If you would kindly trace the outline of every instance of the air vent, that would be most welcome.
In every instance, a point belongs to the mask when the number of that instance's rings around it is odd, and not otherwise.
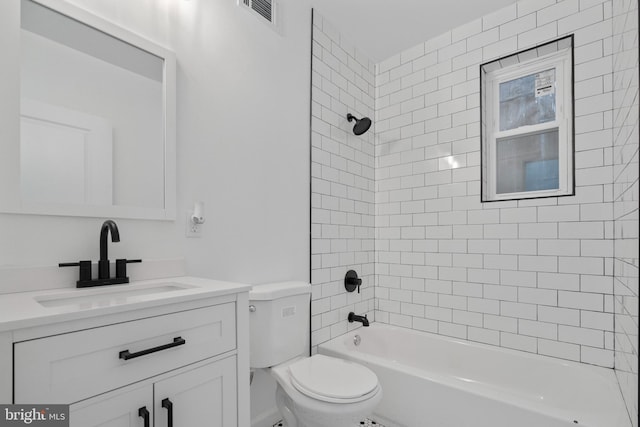
[[[275,23],[275,4],[274,0],[242,0],[243,4],[251,9],[272,24]]]

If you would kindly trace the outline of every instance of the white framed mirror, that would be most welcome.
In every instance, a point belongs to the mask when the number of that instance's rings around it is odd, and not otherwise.
[[[19,137],[12,152],[15,156],[0,161],[14,170],[15,185],[3,187],[6,195],[0,208],[3,212],[51,215],[175,220],[176,163],[175,152],[175,55],[169,50],[62,0],[20,0],[19,52],[20,56]]]

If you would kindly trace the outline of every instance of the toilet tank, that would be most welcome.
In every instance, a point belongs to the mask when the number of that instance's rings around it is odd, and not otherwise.
[[[304,282],[284,282],[262,285],[255,285],[249,294],[250,304],[250,366],[254,368],[262,368],[277,365],[307,352],[309,347],[310,311],[310,300],[311,286]]]

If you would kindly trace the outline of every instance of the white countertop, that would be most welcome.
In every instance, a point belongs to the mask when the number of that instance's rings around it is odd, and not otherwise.
[[[251,289],[252,285],[191,277],[174,277],[134,282],[127,284],[111,285],[88,288],[69,288],[54,290],[27,292],[0,295],[0,332],[86,318],[178,303],[245,292]]]

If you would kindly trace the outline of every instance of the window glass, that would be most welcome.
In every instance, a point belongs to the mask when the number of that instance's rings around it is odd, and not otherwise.
[[[559,157],[559,133],[557,128],[548,131],[506,138],[496,139],[496,193],[499,194],[541,190],[558,189],[559,185],[558,161]]]
[[[525,191],[534,191],[554,189],[558,189],[559,185],[559,166],[558,159],[551,159],[549,160],[542,160],[526,162],[525,165]]]
[[[500,131],[515,129],[522,126],[539,124],[554,121],[556,117],[556,73],[554,68],[515,79],[500,84],[499,93],[500,114],[499,121]]]

